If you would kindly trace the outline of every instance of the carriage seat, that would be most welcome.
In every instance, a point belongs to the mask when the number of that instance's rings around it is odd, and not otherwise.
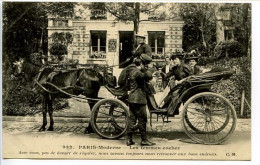
[[[127,95],[126,91],[119,87],[115,87],[114,89],[114,87],[110,87],[106,85],[105,86],[105,87],[109,92],[115,96],[118,96],[123,97]]]

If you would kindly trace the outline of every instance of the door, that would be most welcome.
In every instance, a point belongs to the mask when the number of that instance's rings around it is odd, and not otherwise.
[[[119,56],[119,64],[123,62],[128,58],[132,56],[133,44],[134,40],[133,35],[134,35],[133,31],[119,31],[119,45],[120,43],[119,48],[120,49]]]

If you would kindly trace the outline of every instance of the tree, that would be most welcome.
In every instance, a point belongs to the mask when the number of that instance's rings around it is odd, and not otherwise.
[[[215,42],[215,35],[216,31],[215,26],[216,22],[215,21],[215,14],[214,12],[215,4],[209,3],[181,3],[180,6],[180,14],[182,17],[184,21],[183,33],[183,37],[184,49],[189,49],[187,48],[193,45],[198,45],[198,43],[202,44],[203,46],[206,50],[208,52],[210,48],[211,44]]]
[[[234,36],[241,44],[242,46],[242,50],[243,54],[248,55],[250,56],[251,52],[250,53],[251,47],[251,5],[248,3],[244,3],[242,4],[233,4],[232,7],[232,23],[235,27]]]
[[[46,30],[47,24],[47,15],[42,10],[38,10],[38,3],[22,2],[24,3],[18,2],[4,2],[3,5],[3,50],[4,58],[8,56],[13,55],[14,56],[10,58],[24,57],[28,57],[29,54],[47,48],[47,28]]]
[[[52,14],[51,15],[63,17],[72,17],[73,13],[73,8],[76,3],[70,2],[15,2],[4,2],[3,5],[3,61],[7,61],[6,65],[11,65],[17,58],[21,57],[29,59],[31,54],[37,52],[42,52],[47,55],[48,39],[47,29],[48,23],[48,15]]]

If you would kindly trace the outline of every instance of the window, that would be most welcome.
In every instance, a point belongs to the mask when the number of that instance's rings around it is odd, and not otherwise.
[[[106,58],[106,31],[91,31],[91,53],[90,58]]]
[[[152,50],[153,58],[156,59],[162,59],[164,58],[164,54],[165,38],[165,32],[148,32],[148,37],[149,45],[151,46]]]

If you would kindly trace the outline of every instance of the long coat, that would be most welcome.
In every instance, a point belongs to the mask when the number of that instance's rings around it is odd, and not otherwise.
[[[192,75],[196,75],[202,73],[202,72],[201,68],[197,65],[195,65],[192,69],[191,67],[191,71]]]
[[[129,95],[128,100],[129,103],[142,104],[147,104],[147,100],[146,95],[147,97],[147,91],[145,90],[145,86],[148,81],[152,79],[152,75],[151,72],[148,71],[144,72],[140,71],[137,67],[131,67],[130,72],[129,70],[130,84],[130,91]]]
[[[166,79],[172,77],[170,76],[175,76],[175,80],[180,80],[189,76],[192,75],[192,72],[189,66],[185,64],[180,64],[182,65],[176,66],[171,68],[169,72],[167,73],[165,77]]]
[[[131,68],[135,68],[136,66],[135,64],[131,64],[129,65],[122,70],[118,79],[118,85],[124,90],[128,91],[130,86],[128,85],[130,85],[129,82],[129,70],[130,72]]]
[[[135,51],[134,56],[136,57],[140,57],[140,55],[144,53],[151,57],[152,53],[152,49],[151,49],[150,45],[144,43],[136,50]]]

